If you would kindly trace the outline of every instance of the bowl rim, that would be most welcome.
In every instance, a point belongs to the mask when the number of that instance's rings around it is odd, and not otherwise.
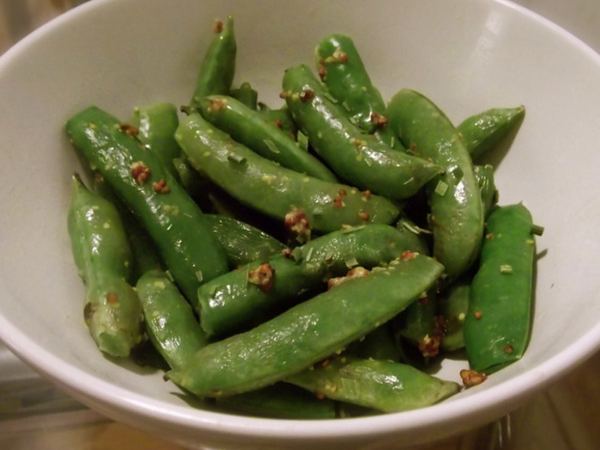
[[[426,430],[435,424],[443,423],[463,423],[472,419],[473,423],[480,424],[477,418],[482,411],[491,410],[510,412],[505,408],[519,398],[524,400],[539,392],[583,363],[600,349],[600,323],[592,328],[571,345],[530,370],[489,388],[481,395],[473,395],[453,401],[444,402],[418,410],[374,416],[329,420],[297,420],[260,418],[196,409],[186,405],[173,405],[129,391],[66,363],[15,327],[0,311],[0,338],[14,354],[37,372],[50,379],[83,403],[111,415],[103,406],[109,404],[122,412],[168,423],[171,427],[210,431],[237,437],[266,437],[302,440],[337,437],[351,438],[363,435],[366,426],[371,434],[391,434],[404,430]],[[0,56],[0,74],[17,58],[31,46],[60,27],[65,22],[75,20],[80,16],[119,0],[96,0],[78,6],[53,19],[26,36]],[[542,16],[508,0],[492,0],[494,2],[514,9],[558,33],[589,56],[600,66],[600,54],[571,33]],[[0,285],[1,298],[13,297],[4,286]],[[357,427],[357,421],[365,426]],[[309,436],[306,427],[311,427]]]

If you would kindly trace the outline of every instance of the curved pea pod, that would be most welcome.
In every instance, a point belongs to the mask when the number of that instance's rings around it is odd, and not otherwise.
[[[145,321],[145,328],[151,342],[172,369],[179,368],[207,343],[207,339],[198,322],[190,305],[166,273],[160,270],[152,270],[147,272],[137,281],[136,288],[143,310]]]
[[[467,118],[456,127],[461,134],[466,147],[473,161],[477,161],[486,153],[493,148],[503,139],[521,124],[525,115],[525,107],[521,106],[513,108],[493,108],[474,115]]]
[[[197,204],[178,183],[155,155],[145,149],[144,145],[132,135],[130,126],[121,124],[117,119],[99,108],[92,106],[81,111],[68,120],[66,127],[67,134],[75,148],[106,181],[117,195],[142,223],[155,244],[161,258],[181,289],[188,298],[194,298],[198,287],[202,283],[228,271],[228,265],[224,250],[215,239]]]
[[[131,250],[117,210],[109,201],[87,189],[78,176],[73,176],[72,197],[68,214],[68,230],[71,242],[72,252],[79,274],[85,284],[85,296],[84,319],[92,337],[101,351],[114,357],[127,357],[132,349],[142,341],[142,312],[139,300],[134,290],[127,282],[131,267]]]
[[[432,101],[421,94],[409,89],[402,89],[393,97],[388,106],[389,123],[405,146],[424,158],[428,158],[446,170],[432,180],[426,186],[427,198],[430,209],[429,221],[433,236],[433,254],[444,266],[449,277],[456,278],[467,270],[478,257],[483,233],[483,209],[480,190],[475,177],[471,160],[457,130],[446,116]]]
[[[227,397],[220,397],[215,400],[216,405],[227,410],[246,415],[271,418],[302,420],[309,420],[332,419],[337,417],[337,402],[327,399],[320,399],[303,389],[284,383],[276,383],[276,384],[252,391]]]
[[[392,327],[390,322],[386,322],[369,333],[363,338],[353,343],[346,349],[346,353],[354,356],[360,358],[380,360],[386,360],[399,362],[404,357],[401,349],[397,344]]]
[[[189,105],[193,108],[197,107],[199,100],[207,95],[216,94],[229,94],[235,73],[237,49],[237,43],[235,38],[234,21],[232,16],[229,15],[225,23],[219,20],[216,21],[214,27],[215,35],[208,47],[201,63],[195,89]]]
[[[332,399],[356,404],[389,413],[413,410],[437,403],[457,393],[460,387],[457,383],[440,379],[427,374],[410,365],[395,362],[370,359],[359,359],[343,356],[327,359],[311,368],[288,377],[285,381]]]
[[[315,52],[318,66],[318,74],[330,93],[348,113],[351,121],[367,133],[374,134],[382,141],[393,147],[398,142],[387,126],[386,105],[379,91],[373,84],[360,55],[353,41],[350,37],[340,34],[333,34],[324,38],[318,45]]]
[[[464,324],[464,336],[467,355],[471,369],[491,373],[521,358],[525,351],[530,334],[535,246],[534,232],[541,233],[540,228],[533,225],[531,214],[523,204],[515,204],[496,208],[487,219],[487,235],[482,247],[480,265],[471,284],[469,307]]]
[[[350,279],[284,312],[278,316],[248,331],[208,345],[198,352],[183,369],[169,372],[167,376],[178,385],[199,396],[219,397],[248,391],[270,385],[304,369],[337,351],[391,319],[432,285],[442,272],[443,267],[430,257],[414,254],[412,258],[396,260],[386,268],[374,270],[367,276]]]
[[[269,160],[260,156],[246,147],[232,140],[227,134],[215,127],[197,114],[191,114],[182,120],[176,134],[176,138],[192,165],[228,193],[242,203],[264,214],[290,224],[299,235],[306,235],[312,230],[327,232],[338,230],[346,225],[354,226],[369,223],[392,223],[399,212],[398,206],[386,198],[363,192],[344,184],[327,182],[284,168]]]
[[[307,293],[315,293],[323,288],[327,278],[344,276],[350,269],[358,266],[370,268],[389,262],[401,256],[404,251],[413,250],[413,240],[405,236],[393,226],[373,224],[348,230],[339,230],[314,239],[300,247],[295,248],[289,255],[278,254],[268,259],[259,259],[210,281],[198,289],[196,308],[200,313],[202,326],[209,335],[225,335],[272,317],[275,313],[293,305]]]
[[[177,171],[174,165],[174,159],[181,157],[181,150],[173,137],[179,123],[177,107],[171,103],[164,102],[154,104],[134,110],[133,125],[137,127],[138,132],[137,137],[142,142],[159,158],[164,166],[170,171],[173,176],[177,177]]]
[[[474,165],[474,174],[480,189],[482,204],[484,212],[484,217],[488,216],[498,203],[498,196],[499,196],[497,188],[495,184],[494,169],[492,165],[487,164],[485,165]]]
[[[205,218],[218,242],[222,245],[225,250],[230,267],[237,267],[258,260],[265,260],[269,257],[282,252],[286,247],[285,245],[270,235],[260,229],[235,218],[216,214],[205,214]]]
[[[443,320],[444,334],[441,343],[441,349],[445,351],[456,351],[464,348],[464,323],[468,312],[470,292],[470,280],[462,279],[452,284],[440,297],[438,303],[439,313]]]
[[[362,189],[397,200],[405,199],[411,197],[441,171],[440,166],[419,158],[394,150],[370,136],[365,134],[346,117],[338,104],[334,103],[325,88],[306,65],[300,64],[286,70],[283,80],[283,94],[292,116],[317,153],[340,178]]]
[[[264,157],[295,171],[326,181],[337,182],[336,176],[319,160],[315,156],[300,148],[291,136],[271,122],[265,121],[263,114],[247,107],[242,103],[229,96],[208,96],[199,101],[199,112],[207,121],[228,134],[235,140]]]

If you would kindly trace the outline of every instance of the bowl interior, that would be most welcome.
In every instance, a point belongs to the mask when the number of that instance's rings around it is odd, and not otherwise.
[[[600,57],[560,28],[507,2],[470,0],[379,1],[376,8],[364,1],[224,1],[96,0],[64,15],[22,41],[0,59],[0,139],[3,156],[0,227],[0,338],[28,363],[85,402],[116,419],[164,433],[181,441],[247,448],[268,442],[275,446],[327,445],[334,438],[352,448],[402,437],[404,442],[422,443],[463,431],[500,415],[574,366],[600,346],[600,278],[595,275],[595,257],[599,249],[600,201],[596,191],[596,169],[600,164]],[[526,119],[497,166],[496,180],[502,205],[523,201],[546,231],[538,241],[539,259],[533,334],[526,356],[519,362],[490,377],[482,386],[462,392],[447,402],[428,409],[379,417],[325,423],[274,421],[229,416],[189,406],[172,384],[162,381],[162,374],[129,364],[118,364],[100,355],[83,325],[81,306],[83,288],[73,264],[66,227],[66,212],[70,197],[70,175],[80,167],[62,127],[68,116],[93,103],[126,120],[135,108],[164,100],[184,105],[191,95],[200,61],[211,33],[214,18],[234,15],[239,52],[235,84],[248,80],[259,92],[260,100],[272,106],[280,106],[281,79],[285,68],[299,62],[313,63],[313,49],[321,38],[334,31],[352,36],[375,83],[387,100],[403,86],[419,90],[433,99],[455,122],[491,107],[526,105]],[[445,360],[437,375],[457,381],[461,360]]]

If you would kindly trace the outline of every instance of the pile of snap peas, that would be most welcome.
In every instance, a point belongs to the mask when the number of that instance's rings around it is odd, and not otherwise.
[[[233,18],[215,22],[215,35],[206,50],[189,103],[179,108],[168,102],[136,108],[125,122],[94,105],[83,109],[66,121],[66,132],[75,150],[89,164],[88,185],[75,173],[67,222],[76,267],[85,285],[84,321],[99,349],[112,358],[127,358],[141,348],[153,348],[168,366],[165,377],[186,392],[228,411],[274,418],[319,419],[404,411],[432,405],[484,380],[490,374],[521,358],[529,341],[535,261],[535,236],[542,233],[523,204],[499,205],[493,165],[479,162],[503,140],[515,133],[524,117],[524,107],[488,109],[456,125],[426,95],[404,87],[386,103],[370,78],[352,39],[335,33],[317,43],[314,66],[302,62],[282,71],[281,106],[268,108],[248,81],[234,87],[237,50]],[[470,368],[461,371],[462,385],[430,374],[431,362],[451,352],[464,352]]]

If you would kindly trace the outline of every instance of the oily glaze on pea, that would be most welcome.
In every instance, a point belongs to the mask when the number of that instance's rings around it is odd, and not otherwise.
[[[99,172],[115,193],[133,212],[147,230],[164,262],[180,288],[188,298],[194,298],[200,284],[228,271],[226,254],[212,234],[199,207],[153,153],[148,151],[135,136],[135,129],[121,123],[114,117],[97,107],[91,106],[70,117],[66,125],[66,131],[74,147],[89,163],[92,168]]]
[[[367,189],[374,193],[396,200],[406,199],[414,195],[430,180],[440,172],[440,166],[395,150],[366,134],[350,121],[331,98],[324,87],[304,63],[286,69],[283,79],[283,93],[292,116],[317,153],[340,178],[361,189]]]
[[[282,167],[260,156],[246,147],[232,140],[227,134],[215,127],[197,114],[191,114],[182,120],[176,134],[176,138],[194,168],[206,176],[243,204],[247,205],[260,212],[284,222],[287,215],[306,217],[308,227],[313,230],[327,232],[338,230],[347,225],[354,226],[370,223],[392,223],[400,212],[398,208],[391,200],[365,192],[361,192],[348,185],[323,181]]]
[[[487,219],[486,234],[481,253],[481,258],[478,270],[471,284],[469,306],[464,325],[465,348],[471,369],[481,372],[491,373],[521,358],[525,351],[529,338],[531,323],[532,297],[535,245],[534,233],[537,229],[533,224],[530,212],[523,204],[514,204],[496,208]]]
[[[130,275],[132,258],[131,251],[118,211],[109,201],[87,189],[78,176],[73,176],[72,197],[68,214],[68,230],[71,242],[72,252],[78,271],[85,285],[85,294],[84,319],[91,335],[101,351],[111,356],[126,357],[134,347],[142,341],[142,309],[136,293],[127,281]]]
[[[231,395],[267,386],[298,372],[327,357],[391,319],[433,285],[444,269],[439,263],[429,257],[414,254],[412,259],[396,260],[389,267],[371,271],[369,275],[348,280],[321,294],[295,306],[276,317],[248,331],[208,345],[201,350],[180,370],[172,371],[167,374],[172,381],[196,395],[215,397]]]
[[[475,177],[470,157],[457,130],[443,112],[429,99],[414,90],[402,89],[393,97],[388,106],[389,124],[398,135],[404,146],[423,158],[428,158],[444,168],[445,172],[432,179],[426,186],[427,198],[430,209],[429,220],[433,235],[433,254],[444,266],[449,277],[456,278],[467,270],[478,257],[483,233],[484,215],[480,190]]]

